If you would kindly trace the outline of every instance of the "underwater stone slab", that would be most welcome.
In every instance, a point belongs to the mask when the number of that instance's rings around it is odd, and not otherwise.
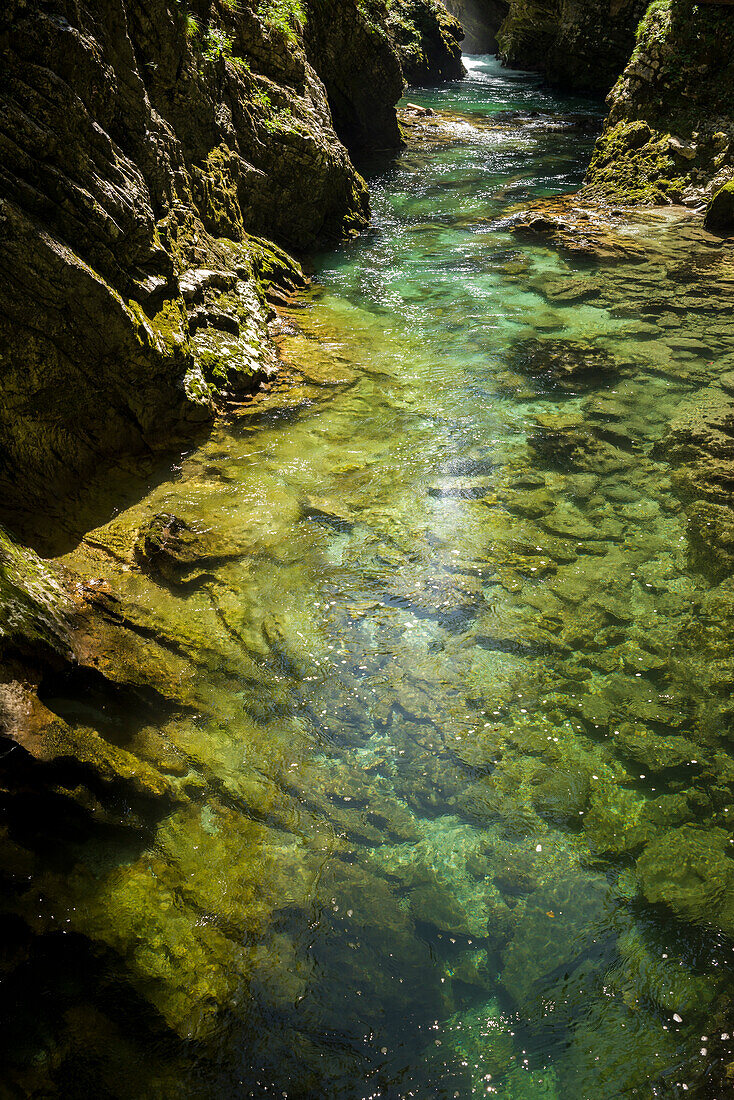
[[[642,892],[649,903],[665,905],[681,919],[695,923],[710,923],[729,933],[734,929],[734,863],[730,857],[731,847],[729,834],[719,828],[684,826],[654,840],[645,850],[637,862],[636,871]]]

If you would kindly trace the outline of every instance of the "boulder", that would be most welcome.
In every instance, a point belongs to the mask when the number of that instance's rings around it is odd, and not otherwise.
[[[708,205],[704,220],[704,227],[715,233],[727,236],[734,235],[734,179],[715,192]]]
[[[637,861],[636,871],[641,890],[647,901],[654,905],[665,905],[681,920],[724,928],[730,935],[734,927],[734,921],[730,912],[734,898],[734,864],[730,855],[731,844],[728,834],[722,829],[684,826],[676,830],[666,832],[650,843]]]

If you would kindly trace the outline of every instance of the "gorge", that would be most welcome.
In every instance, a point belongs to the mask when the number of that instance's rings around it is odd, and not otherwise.
[[[732,6],[656,0],[651,4],[554,1],[418,2],[190,0],[13,0],[1,17],[0,322],[0,650],[3,1087],[9,1096],[388,1098],[726,1098],[734,1088],[732,977],[734,927],[732,638],[734,634],[734,230],[732,138]],[[458,20],[467,22],[480,55],[461,50]]]

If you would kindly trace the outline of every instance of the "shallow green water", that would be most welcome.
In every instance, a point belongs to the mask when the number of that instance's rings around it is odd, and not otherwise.
[[[174,474],[68,557],[72,566],[121,592],[139,649],[102,655],[100,667],[128,685],[112,696],[91,677],[46,682],[44,701],[79,737],[79,759],[107,760],[109,782],[92,782],[84,768],[21,772],[11,816],[9,928],[25,952],[3,986],[4,1054],[11,1095],[205,1096],[614,1100],[619,1097],[727,1096],[734,896],[727,818],[734,787],[726,665],[734,615],[726,581],[695,571],[688,553],[686,514],[662,442],[680,408],[703,391],[733,351],[731,254],[682,222],[652,217],[647,261],[603,267],[567,261],[541,244],[520,243],[501,221],[515,203],[576,188],[592,145],[597,106],[552,96],[532,78],[474,58],[467,81],[409,99],[463,113],[449,133],[405,154],[371,179],[375,225],[359,240],[318,260],[318,285],[285,343],[308,377],[182,459]],[[141,573],[129,552],[140,525],[161,511],[183,517],[209,550],[181,576]],[[559,362],[595,369],[553,376]]]

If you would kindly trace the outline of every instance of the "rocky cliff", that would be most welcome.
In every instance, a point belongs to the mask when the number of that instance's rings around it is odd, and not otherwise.
[[[465,72],[461,60],[463,32],[460,22],[437,0],[392,0],[387,18],[387,28],[400,56],[403,72],[408,82],[416,84],[427,83],[460,78]]]
[[[609,97],[610,112],[587,175],[586,190],[591,195],[618,202],[655,203],[707,200],[734,176],[734,8],[721,4],[692,5],[688,0],[653,0],[638,31],[634,52]]]
[[[368,220],[367,190],[350,161],[348,149],[399,146],[395,104],[404,87],[398,50],[386,31],[387,9],[352,0],[100,0],[9,0],[0,14],[0,396],[0,501],[22,531],[16,505],[45,509],[51,501],[78,492],[88,474],[111,456],[155,453],[261,385],[275,367],[262,277],[275,274],[292,286],[300,280],[297,266],[281,248],[297,252],[357,232]],[[413,38],[438,74],[440,50],[456,65],[457,25],[431,0],[409,0]],[[422,49],[423,27],[432,41]]]
[[[508,0],[446,0],[445,7],[460,23],[464,30],[463,51],[468,54],[488,54],[497,52],[497,31],[508,13]]]
[[[609,90],[627,61],[634,45],[635,30],[646,6],[645,0],[510,0],[509,11],[497,34],[500,58],[510,67],[543,72],[550,81],[556,85],[579,91],[603,94]]]

